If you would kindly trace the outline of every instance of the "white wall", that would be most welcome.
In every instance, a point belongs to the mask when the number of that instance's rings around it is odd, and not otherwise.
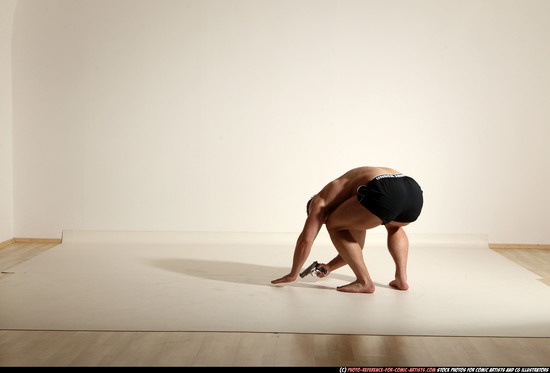
[[[13,17],[17,0],[4,0],[0,2],[0,243],[13,238],[13,184],[12,131],[12,80],[11,53],[11,44]]]
[[[353,167],[364,165],[388,165],[414,176],[423,186],[426,201],[422,217],[409,232],[487,234],[491,242],[550,243],[550,231],[545,220],[550,201],[546,190],[550,160],[546,147],[550,116],[550,30],[548,1],[443,1],[259,0],[20,0],[14,21],[13,60],[14,98],[14,234],[18,237],[60,237],[62,230],[230,231],[289,232],[301,230],[306,200],[327,182]]]

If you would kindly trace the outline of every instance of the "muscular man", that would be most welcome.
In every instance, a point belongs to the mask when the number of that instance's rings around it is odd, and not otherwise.
[[[328,184],[307,203],[308,216],[295,248],[292,267],[290,273],[272,282],[273,284],[286,283],[295,281],[309,255],[314,240],[324,223],[338,254],[330,263],[318,265],[329,273],[347,264],[350,266],[356,277],[354,282],[337,288],[338,291],[360,293],[374,293],[375,287],[363,259],[362,250],[364,245],[366,230],[382,225],[386,227],[388,233],[387,246],[396,266],[395,279],[389,283],[392,287],[402,290],[408,290],[407,275],[408,239],[402,227],[416,220],[420,214],[423,203],[422,190],[415,180],[391,168],[377,167],[360,167],[350,171]]]

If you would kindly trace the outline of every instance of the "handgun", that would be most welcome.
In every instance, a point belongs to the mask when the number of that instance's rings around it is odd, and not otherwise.
[[[323,273],[325,276],[327,273],[326,269],[322,268],[317,268],[319,264],[316,260],[312,264],[303,271],[300,273],[300,277],[303,278],[309,274],[311,274],[317,276],[317,273]]]

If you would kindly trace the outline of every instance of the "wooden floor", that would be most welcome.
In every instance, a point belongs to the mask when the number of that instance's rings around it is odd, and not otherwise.
[[[350,335],[250,333],[176,332],[46,331],[32,331],[0,330],[0,366],[222,366],[346,366],[365,367],[369,366],[386,367],[410,366],[435,367],[529,366],[550,367],[550,338],[431,337]],[[541,276],[541,281],[550,286],[550,249],[500,249],[496,251]],[[9,276],[9,268],[49,249],[56,245],[35,243],[15,243],[0,249],[0,282],[3,276]]]

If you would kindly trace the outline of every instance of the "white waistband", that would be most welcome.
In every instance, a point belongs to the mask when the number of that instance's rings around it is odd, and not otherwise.
[[[402,173],[397,173],[399,174],[383,174],[375,176],[372,180],[378,180],[386,178],[394,178],[405,177],[406,175]]]

